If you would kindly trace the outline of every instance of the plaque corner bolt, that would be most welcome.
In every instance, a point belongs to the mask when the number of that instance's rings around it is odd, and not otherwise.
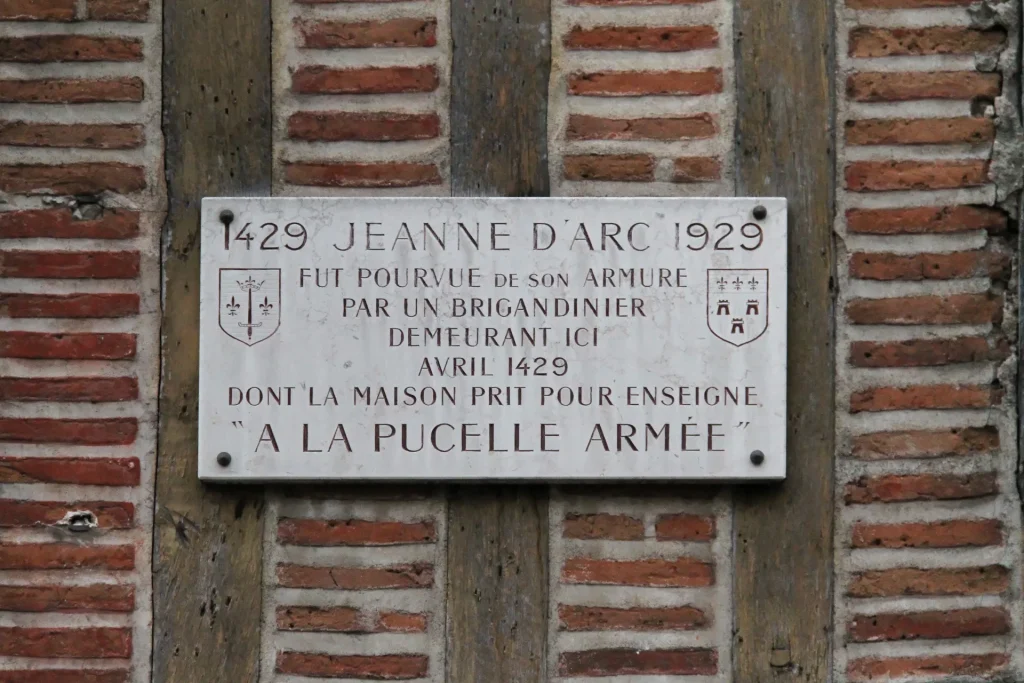
[[[226,452],[222,452],[217,455],[216,460],[221,467],[225,467],[229,466],[232,460],[232,456]]]
[[[758,466],[762,465],[764,463],[765,457],[764,453],[760,450],[753,450],[750,455],[750,460],[753,465]]]
[[[229,226],[233,222],[235,215],[231,210],[226,209],[220,212],[219,219],[225,226]]]
[[[752,213],[753,217],[757,220],[763,220],[767,217],[768,213],[766,207],[762,205],[758,205],[753,208]]]

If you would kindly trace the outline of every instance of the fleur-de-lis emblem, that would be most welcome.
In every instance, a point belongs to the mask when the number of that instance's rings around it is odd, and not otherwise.
[[[263,303],[259,304],[259,308],[260,308],[263,316],[269,316],[274,306],[269,302],[269,298],[265,296]]]
[[[720,277],[716,282],[717,286],[718,286],[719,290],[725,290],[727,282],[725,278],[724,277]]]
[[[748,284],[751,290],[756,290],[759,284],[759,282],[756,277],[752,277]]]
[[[232,296],[231,301],[225,305],[228,310],[228,314],[231,316],[237,315],[237,312],[240,307],[240,304],[236,302],[234,296]]]
[[[742,282],[738,276],[733,282],[734,287],[737,291],[741,289],[743,283]]]

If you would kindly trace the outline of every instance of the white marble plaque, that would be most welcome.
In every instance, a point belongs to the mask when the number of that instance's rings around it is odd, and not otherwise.
[[[208,198],[203,202],[200,347],[199,476],[208,480],[739,480],[784,478],[786,470],[787,221],[784,198],[581,198],[465,199],[435,198]]]

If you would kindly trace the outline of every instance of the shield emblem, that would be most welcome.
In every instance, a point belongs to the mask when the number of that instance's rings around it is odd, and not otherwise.
[[[708,269],[707,274],[707,320],[710,331],[718,338],[737,347],[750,343],[764,334],[768,325],[768,297],[769,271],[765,269]]]
[[[281,300],[281,269],[236,269],[224,268],[219,270],[219,325],[228,336],[248,346],[252,346],[272,336],[279,328]]]

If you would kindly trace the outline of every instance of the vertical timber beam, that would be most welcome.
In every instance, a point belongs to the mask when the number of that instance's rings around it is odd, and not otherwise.
[[[498,681],[505,683],[539,683],[546,681],[548,525],[548,488],[544,486],[487,485],[454,487],[449,498],[447,680],[451,683]],[[451,186],[455,196],[547,196],[550,190],[547,169],[547,97],[550,66],[550,0],[453,0],[451,21],[453,44],[451,118]]]
[[[161,683],[193,683],[197,681],[256,682],[259,675],[262,551],[262,490],[240,488],[220,489],[200,484],[197,475],[198,325],[199,283],[199,213],[202,196],[270,194],[272,153],[271,128],[271,4],[263,0],[235,0],[229,3],[200,0],[175,0],[164,4],[164,119],[169,210],[164,237],[164,295],[160,421],[155,520],[154,571],[154,681]]]
[[[737,491],[735,527],[735,680],[745,683],[820,682],[830,680],[831,585],[833,548],[834,356],[832,220],[834,207],[833,80],[834,50],[831,3],[814,0],[736,0],[737,145],[738,195],[780,195],[789,200],[788,477],[782,485],[741,489]]]

